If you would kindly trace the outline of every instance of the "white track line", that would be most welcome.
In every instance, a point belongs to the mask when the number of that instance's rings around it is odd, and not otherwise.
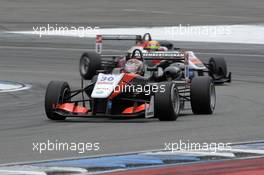
[[[0,167],[0,174],[13,175],[45,175],[54,173],[55,174],[59,174],[62,172],[66,172],[70,174],[81,174],[88,173],[88,171],[87,170],[83,168],[73,167],[46,167],[30,166],[26,166],[20,165],[22,166],[15,165],[17,166]]]
[[[53,50],[70,51],[90,51],[93,49],[77,48],[73,48],[51,47],[36,47],[18,46],[0,46],[0,49],[16,49],[23,50],[27,49],[32,50]],[[207,55],[222,55],[233,56],[250,57],[250,56],[255,57],[264,57],[264,54],[253,54],[235,53],[227,53],[209,52],[195,52],[196,54]],[[104,49],[104,51],[109,52],[119,52],[122,50],[116,49]]]
[[[0,174],[9,175],[46,175],[48,174],[44,172],[32,171],[16,170],[7,170],[3,169],[2,171],[0,168]]]
[[[38,30],[34,27],[35,30],[29,31],[21,31],[5,32],[7,33],[20,34],[24,34],[37,35],[42,37],[47,36],[56,36],[79,37],[95,37],[96,34],[138,34],[151,33],[154,38],[160,40],[186,41],[195,42],[209,42],[232,43],[259,44],[264,44],[264,25],[228,25],[194,26],[184,26],[178,25],[180,26],[159,27],[119,28],[111,28],[92,30],[84,30],[80,31],[72,30],[64,30],[62,31],[57,28],[60,26],[55,26],[54,29],[48,28],[47,26],[39,26]],[[40,30],[40,27],[44,28]]]

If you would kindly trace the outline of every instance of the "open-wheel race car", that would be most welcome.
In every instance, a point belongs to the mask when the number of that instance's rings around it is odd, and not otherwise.
[[[80,60],[80,72],[82,77],[81,88],[76,90],[72,90],[67,82],[59,81],[51,81],[48,85],[45,98],[45,109],[47,117],[52,120],[63,120],[69,117],[96,117],[119,118],[157,118],[161,121],[175,121],[184,107],[186,102],[190,102],[193,114],[212,114],[215,108],[216,100],[215,86],[211,77],[206,75],[190,77],[190,61],[191,55],[185,52],[171,50],[163,51],[155,51],[143,52],[139,49],[134,49],[132,53],[128,56],[126,55],[122,58],[118,59],[119,56],[107,55],[98,54],[101,52],[88,52],[83,54]],[[132,36],[113,36],[121,39],[131,39]],[[112,36],[107,36],[110,40]],[[154,65],[148,62],[154,62]]]
[[[80,64],[80,72],[83,78],[87,79],[91,78],[93,74],[89,74],[99,69],[109,70],[111,72],[113,68],[122,67],[127,58],[130,58],[133,51],[136,49],[140,50],[143,54],[151,52],[161,52],[174,51],[183,52],[188,55],[189,59],[188,68],[191,79],[195,76],[202,76],[206,75],[210,76],[215,84],[222,84],[226,82],[228,83],[231,82],[231,72],[228,72],[226,61],[223,57],[211,57],[208,62],[204,62],[196,56],[193,51],[184,51],[179,48],[175,48],[172,42],[165,40],[153,40],[150,34],[148,32],[142,36],[140,35],[96,35],[96,46],[95,53],[89,52],[82,55],[81,61],[87,62],[87,57],[91,57],[96,59],[93,60],[95,67],[91,66],[89,70],[90,72],[86,72],[87,64]],[[105,56],[100,59],[100,63],[96,65],[96,62],[99,62],[99,59],[97,59],[102,52],[103,42],[111,40],[109,41],[118,40],[134,40],[135,44],[129,49],[125,55],[118,56],[114,55],[110,58]],[[149,66],[154,66],[161,61],[155,60],[151,61],[147,62]],[[182,65],[185,62],[178,62],[178,68],[184,69]]]

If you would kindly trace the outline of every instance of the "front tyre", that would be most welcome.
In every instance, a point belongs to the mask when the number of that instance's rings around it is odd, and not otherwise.
[[[225,59],[221,57],[217,57],[215,58],[210,58],[209,63],[210,73],[210,77],[211,75],[214,79],[219,80],[225,78],[227,75],[227,67]]]
[[[190,91],[191,103],[192,110],[194,114],[212,114],[215,108],[216,100],[216,96],[215,87],[211,78],[206,76],[202,76],[200,77],[194,77],[191,82],[191,87]]]
[[[161,121],[175,121],[178,117],[180,109],[180,99],[178,90],[176,84],[172,82],[164,82],[166,83],[161,83],[159,84],[160,90],[159,91],[155,93],[154,100],[154,115]],[[163,89],[162,91],[161,89],[162,87]]]
[[[47,118],[51,120],[65,120],[66,117],[58,115],[59,114],[54,113],[54,109],[55,109],[57,104],[65,103],[67,100],[71,100],[69,99],[70,95],[70,88],[67,82],[57,81],[51,81],[48,85],[46,90],[45,101],[45,110]]]
[[[80,74],[83,79],[88,80],[92,79],[97,72],[97,70],[100,70],[101,68],[101,56],[95,52],[87,52],[83,53],[80,59],[79,68]]]

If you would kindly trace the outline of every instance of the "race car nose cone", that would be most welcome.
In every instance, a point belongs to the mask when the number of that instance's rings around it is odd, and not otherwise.
[[[5,92],[10,92],[24,90],[31,88],[31,87],[32,86],[28,85],[21,83],[8,81],[4,81],[0,80],[0,93]]]

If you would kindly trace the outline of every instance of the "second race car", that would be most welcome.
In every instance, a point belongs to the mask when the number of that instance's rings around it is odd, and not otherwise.
[[[193,51],[186,51],[182,49],[178,48],[174,48],[173,44],[169,41],[160,41],[152,40],[151,34],[147,33],[142,36],[140,35],[96,35],[96,46],[95,53],[84,53],[81,58],[80,65],[80,73],[84,79],[91,79],[96,70],[99,69],[109,70],[110,73],[114,68],[118,68],[123,67],[126,60],[131,57],[132,52],[137,49],[141,51],[143,54],[157,52],[161,52],[174,51],[183,52],[188,55],[189,61],[188,66],[189,76],[191,79],[195,76],[202,76],[207,75],[211,77],[214,83],[221,84],[227,82],[231,82],[231,72],[228,73],[226,61],[223,57],[211,57],[207,63],[202,61],[195,55]],[[103,45],[103,41],[107,41],[108,40],[136,40],[136,45],[131,47],[128,51],[126,55],[122,56],[113,56],[107,58],[104,56],[99,59],[101,54]],[[179,61],[173,65],[174,68],[169,68],[165,70],[166,66],[172,65],[170,64],[163,64],[164,75],[173,73],[176,66],[178,70],[179,69],[183,70],[184,66],[184,61]],[[160,62],[160,60],[152,60],[147,62],[148,66],[157,66]],[[93,65],[88,64],[87,57],[94,57]]]

